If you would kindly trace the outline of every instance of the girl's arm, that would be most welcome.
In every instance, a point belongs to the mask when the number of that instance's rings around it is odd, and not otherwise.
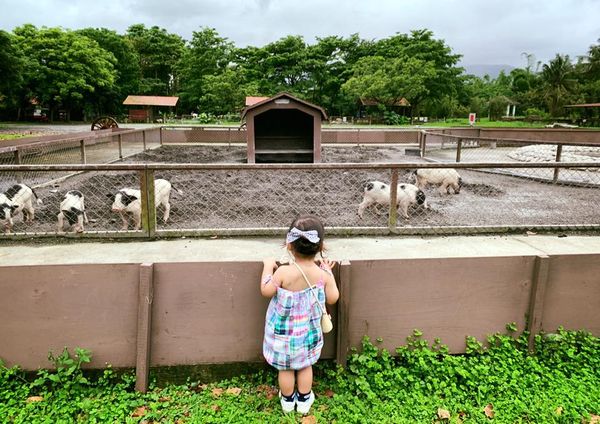
[[[335,266],[335,262],[327,259],[322,259],[320,262],[320,267],[326,271],[325,286],[326,303],[332,305],[338,301],[339,297],[339,291],[334,277],[331,270]]]
[[[264,297],[271,298],[274,296],[277,290],[277,287],[273,280],[273,275],[275,271],[278,267],[274,258],[267,258],[263,260],[263,269],[261,277],[260,286],[261,293]]]

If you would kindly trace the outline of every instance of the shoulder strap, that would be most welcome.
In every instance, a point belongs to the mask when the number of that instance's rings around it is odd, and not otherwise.
[[[292,262],[300,272],[302,275],[304,279],[314,296],[318,306],[321,311],[322,314],[326,313],[325,312],[322,307],[318,298],[314,291],[314,288],[310,283],[306,275],[302,269],[296,262]]]

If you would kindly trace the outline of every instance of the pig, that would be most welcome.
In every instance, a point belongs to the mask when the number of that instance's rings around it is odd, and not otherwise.
[[[424,192],[414,185],[407,183],[399,183],[397,189],[397,205],[400,209],[404,218],[409,220],[408,211],[409,206],[414,205],[422,205],[425,209],[429,208]],[[390,202],[390,185],[377,181],[372,181],[367,183],[364,189],[363,199],[358,208],[358,214],[361,219],[365,209],[372,204],[379,205],[385,205],[389,206]]]
[[[88,219],[85,212],[84,199],[83,193],[77,190],[70,190],[65,195],[60,205],[60,211],[57,216],[58,222],[58,232],[62,232],[64,229],[64,219],[66,218],[69,228],[73,230],[73,232],[82,233],[84,230],[84,221],[87,225]]]
[[[32,188],[24,184],[16,184],[0,195],[0,219],[4,221],[3,225],[6,233],[11,233],[14,223],[13,219],[21,212],[23,215],[23,222],[33,222],[35,210],[33,206],[34,197],[38,205],[42,205],[42,201],[38,197]]]
[[[462,179],[456,170],[451,168],[426,168],[422,169],[419,169],[414,172],[416,185],[422,190],[424,190],[428,184],[439,185],[440,194],[450,194],[450,189],[451,187],[454,193],[459,195],[462,184]]]
[[[114,196],[114,200],[111,208],[113,212],[119,213],[122,219],[122,230],[127,230],[129,224],[126,213],[129,213],[133,215],[135,229],[138,230],[141,228],[141,194],[140,190],[128,188],[123,188]],[[172,185],[168,180],[162,179],[157,179],[154,181],[155,191],[155,207],[162,205],[164,209],[163,221],[165,224],[168,220],[170,212],[170,196]],[[179,194],[183,194],[182,190],[175,189]],[[113,197],[110,193],[108,196]]]

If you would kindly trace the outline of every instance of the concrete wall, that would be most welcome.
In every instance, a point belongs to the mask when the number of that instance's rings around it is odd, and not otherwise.
[[[261,297],[257,286],[261,268],[260,262],[181,262],[177,263],[155,263],[151,271],[149,287],[139,264],[6,266],[0,268],[0,358],[9,366],[17,363],[27,370],[47,366],[47,350],[58,352],[65,346],[89,348],[93,353],[92,367],[117,366],[138,366],[145,361],[140,354],[140,340],[149,339],[149,365],[153,366],[262,360],[261,344],[267,300]],[[359,346],[363,335],[384,339],[383,346],[392,349],[402,344],[415,328],[421,329],[429,340],[438,337],[454,352],[464,352],[464,337],[470,335],[482,339],[488,334],[503,330],[506,323],[515,321],[520,329],[554,331],[560,324],[570,329],[587,329],[600,336],[600,254],[529,256],[371,260],[354,261],[336,269],[342,297],[334,311],[335,332],[327,335],[322,357],[343,360],[349,348]],[[149,320],[137,311],[149,304]]]

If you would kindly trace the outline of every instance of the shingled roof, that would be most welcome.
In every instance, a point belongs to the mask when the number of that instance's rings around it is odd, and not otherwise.
[[[166,106],[173,107],[177,104],[179,97],[163,96],[148,96],[134,95],[130,95],[124,100],[123,105],[151,106]]]

